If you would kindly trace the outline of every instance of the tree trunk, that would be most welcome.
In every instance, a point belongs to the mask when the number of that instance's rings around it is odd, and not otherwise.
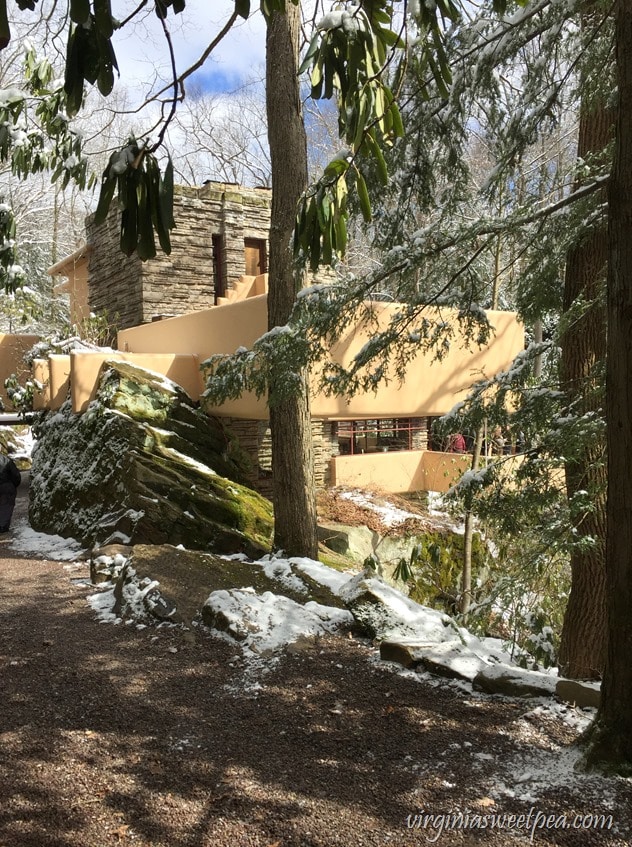
[[[533,327],[533,336],[535,344],[541,344],[543,340],[543,324],[541,319],[535,319]],[[543,359],[542,354],[538,354],[534,360],[533,373],[534,380],[540,380],[543,370]]]
[[[266,101],[272,177],[272,200],[269,267],[268,328],[286,325],[297,293],[303,282],[303,276],[294,269],[290,247],[298,201],[307,184],[307,164],[306,135],[303,121],[297,72],[300,25],[300,8],[288,2],[286,14],[274,13],[267,25],[266,54]],[[290,400],[277,401],[274,383],[270,388],[269,399],[272,448],[273,498],[275,517],[274,547],[288,555],[318,558],[312,437],[307,375],[304,371],[300,376],[302,391]]]
[[[472,594],[472,554],[474,527],[474,516],[472,512],[472,496],[468,495],[465,512],[464,527],[464,544],[462,578],[462,592],[460,602],[460,613],[466,617],[470,609]],[[479,468],[484,432],[484,428],[481,424],[476,433],[473,448],[471,470],[475,473]]]
[[[574,518],[573,527],[577,538],[589,537],[595,540],[594,546],[583,550],[576,547],[571,554],[571,590],[562,629],[559,663],[562,674],[574,678],[600,678],[605,659],[606,619],[605,590],[605,553],[606,473],[602,443],[585,447],[582,455],[568,459],[565,466],[566,486],[569,500],[580,491],[587,491],[592,499],[592,511]],[[587,304],[580,316],[571,321],[562,338],[562,385],[577,414],[598,413],[603,404],[598,370],[606,355],[606,318],[602,295],[607,263],[607,233],[605,226],[591,232],[570,250],[567,257],[563,307],[565,313],[580,302]],[[608,145],[612,135],[612,113],[604,107],[588,107],[582,104],[578,145],[578,158],[601,151]]]
[[[616,5],[616,45],[619,101],[617,114],[615,154],[608,192],[609,212],[608,333],[606,400],[608,428],[608,482],[606,559],[608,631],[606,662],[600,708],[591,735],[587,759],[589,763],[611,768],[632,775],[632,436],[632,261],[632,123],[632,19],[627,3],[620,0]]]

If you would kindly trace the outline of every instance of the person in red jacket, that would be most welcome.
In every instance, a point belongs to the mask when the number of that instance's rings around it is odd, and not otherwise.
[[[0,454],[0,533],[5,533],[9,530],[15,504],[17,493],[17,489],[21,482],[21,475],[19,470],[13,460],[4,454]]]
[[[466,453],[466,444],[464,436],[460,433],[456,433],[450,436],[448,447],[448,452],[461,453]]]

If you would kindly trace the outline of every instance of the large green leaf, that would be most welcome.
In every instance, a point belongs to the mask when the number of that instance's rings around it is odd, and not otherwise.
[[[124,175],[118,180],[119,190],[119,203],[123,206],[121,214],[120,239],[120,245],[122,252],[129,257],[136,251],[138,240],[138,175],[132,168],[130,172]]]
[[[70,17],[72,21],[78,24],[83,24],[89,19],[91,10],[90,9],[90,4],[89,0],[70,0]]]
[[[94,16],[96,25],[101,35],[108,39],[112,38],[113,32],[113,23],[110,0],[94,0]]]
[[[371,204],[367,187],[366,182],[362,174],[358,171],[356,174],[356,184],[360,206],[363,217],[366,222],[370,222],[372,218]]]
[[[96,25],[95,18],[90,15],[90,26],[75,26],[70,28],[67,51],[64,88],[67,96],[67,110],[71,117],[78,113],[83,103],[84,81],[97,86],[104,97],[111,93],[114,83],[114,70],[118,68],[115,54],[109,37],[105,36]]]
[[[165,227],[169,230],[175,227],[173,212],[174,178],[174,172],[172,160],[169,157],[165,170],[163,178],[160,184],[159,200],[160,206],[161,218]]]
[[[97,226],[104,222],[110,207],[117,185],[117,181],[115,177],[107,176],[107,169],[102,180],[99,199],[96,211],[94,217],[94,222]]]
[[[152,209],[150,199],[150,192],[148,188],[149,181],[146,169],[139,183],[138,202],[138,236],[137,255],[144,261],[155,257],[156,253],[156,249],[152,219]]]
[[[185,8],[185,0],[155,0],[155,10],[158,17],[164,20],[167,16],[168,10],[171,6],[175,14],[181,13]]]

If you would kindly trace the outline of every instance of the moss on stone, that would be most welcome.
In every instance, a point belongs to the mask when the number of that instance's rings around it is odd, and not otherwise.
[[[171,543],[204,550],[258,554],[269,550],[272,536],[272,508],[270,502],[241,483],[242,469],[226,452],[227,440],[223,426],[193,408],[187,395],[157,376],[127,363],[108,362],[95,400],[84,415],[74,415],[68,405],[48,417],[39,427],[39,438],[33,457],[30,517],[35,529],[73,537],[90,544],[103,543],[118,534],[133,543]]]

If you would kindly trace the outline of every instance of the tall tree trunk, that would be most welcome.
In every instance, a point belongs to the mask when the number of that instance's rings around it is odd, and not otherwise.
[[[268,312],[268,329],[286,324],[304,277],[294,269],[290,247],[298,201],[307,184],[307,151],[298,80],[298,51],[300,27],[300,7],[288,2],[286,14],[274,13],[267,25],[266,52],[266,99],[272,179]],[[318,551],[314,477],[314,466],[307,374],[303,372],[298,375],[303,388],[297,396],[278,402],[274,384],[269,393],[275,528],[274,546],[288,555],[317,557]]]
[[[627,2],[620,0],[616,5],[616,45],[619,101],[617,114],[615,155],[608,193],[609,210],[608,337],[606,391],[606,404],[608,428],[608,481],[606,557],[608,632],[606,661],[600,710],[592,730],[587,758],[589,763],[610,767],[632,776],[632,439],[632,223],[632,32],[632,18]]]
[[[467,497],[465,506],[464,529],[464,544],[462,578],[462,592],[460,600],[460,613],[465,616],[469,613],[472,597],[472,561],[474,526],[474,516],[472,510],[472,494]],[[479,469],[484,433],[484,426],[482,425],[477,429],[474,441],[471,465],[471,469],[474,473]]]
[[[592,511],[575,517],[573,528],[578,538],[594,538],[594,545],[587,549],[575,548],[571,555],[571,590],[563,624],[559,660],[560,668],[565,675],[574,678],[600,678],[604,666],[606,637],[605,558],[606,471],[603,453],[605,444],[586,446],[581,456],[567,460],[565,467],[566,487],[569,500],[580,491],[588,491],[592,499]],[[586,304],[581,314],[570,322],[562,338],[562,383],[569,401],[574,404],[577,414],[598,413],[603,404],[598,371],[606,356],[606,318],[602,294],[607,264],[607,232],[605,226],[591,232],[570,250],[567,256],[563,307],[565,314],[581,301]],[[584,103],[581,110],[578,149],[578,158],[602,151],[612,138],[612,113],[603,106],[588,106]]]
[[[538,318],[534,321],[533,330],[533,336],[535,344],[541,344],[543,340],[543,325],[542,320]],[[534,360],[533,371],[534,380],[538,380],[541,378],[543,369],[543,359],[542,354],[538,354]]]

